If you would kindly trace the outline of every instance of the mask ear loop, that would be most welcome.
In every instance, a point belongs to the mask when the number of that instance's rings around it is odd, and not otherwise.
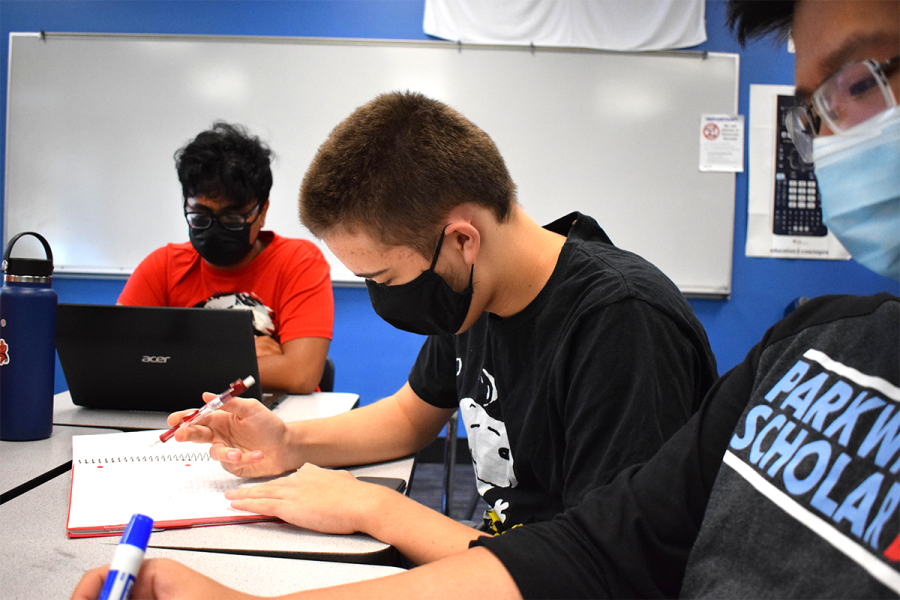
[[[442,243],[445,236],[446,227],[450,226],[448,225],[442,230],[436,250],[433,256],[433,260],[429,269],[430,271],[434,271],[442,246]]]
[[[442,247],[442,243],[445,236],[446,227],[450,225],[448,224],[442,231],[439,240],[431,265],[429,270],[433,272],[435,268],[440,251]],[[468,287],[471,288],[473,283],[474,271],[474,264],[472,264],[470,272],[470,279]]]

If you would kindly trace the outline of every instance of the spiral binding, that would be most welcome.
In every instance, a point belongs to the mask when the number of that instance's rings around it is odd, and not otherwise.
[[[76,464],[94,465],[103,464],[150,462],[189,462],[208,461],[213,460],[208,453],[198,452],[196,453],[179,453],[168,455],[154,455],[150,456],[144,455],[132,456],[80,459],[76,460]]]

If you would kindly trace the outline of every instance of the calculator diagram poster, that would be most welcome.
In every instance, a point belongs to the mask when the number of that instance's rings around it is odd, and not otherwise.
[[[793,86],[751,85],[748,150],[749,174],[747,236],[745,256],[837,260],[847,260],[851,256],[822,221],[820,196],[812,165],[800,159],[785,128],[785,115],[795,103]]]

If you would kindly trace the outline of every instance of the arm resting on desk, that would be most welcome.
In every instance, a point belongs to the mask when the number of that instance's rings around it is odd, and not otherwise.
[[[326,533],[343,534],[362,532],[394,547],[415,564],[429,563],[466,550],[471,541],[484,534],[426,507],[395,491],[384,486],[359,481],[346,471],[330,471],[308,464],[294,474],[269,482],[228,492],[225,496],[231,500],[233,508],[277,517],[298,526]]]
[[[287,595],[281,598],[294,600],[331,599],[353,599],[364,598],[394,600],[398,598],[437,598],[441,597],[482,598],[493,600],[518,599],[522,597],[512,578],[497,558],[484,548],[476,548],[440,561],[402,573],[382,578]],[[166,559],[148,559],[143,565],[133,589],[133,597],[166,600],[177,598],[191,600],[214,598],[225,600],[245,600],[252,597],[224,586],[174,561]],[[79,583],[72,596],[72,600],[96,600],[102,588],[107,568],[103,567],[88,572]]]
[[[269,336],[256,336],[256,347],[260,381],[265,390],[283,390],[291,394],[308,394],[315,391],[321,379],[330,344],[330,339],[313,337],[296,338],[280,344]]]

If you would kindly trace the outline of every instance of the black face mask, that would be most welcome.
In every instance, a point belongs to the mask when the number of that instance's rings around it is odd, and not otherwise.
[[[250,232],[252,223],[247,223],[239,230],[232,230],[224,228],[218,221],[214,221],[207,229],[196,229],[189,226],[189,234],[192,245],[201,257],[213,265],[224,267],[234,265],[246,257],[252,249],[250,241]]]
[[[367,280],[366,283],[372,305],[377,314],[391,325],[399,329],[423,335],[454,334],[462,327],[469,310],[473,292],[474,264],[470,273],[469,286],[461,292],[454,291],[434,270],[444,237],[442,232],[431,266],[415,279],[405,284],[390,286]]]

